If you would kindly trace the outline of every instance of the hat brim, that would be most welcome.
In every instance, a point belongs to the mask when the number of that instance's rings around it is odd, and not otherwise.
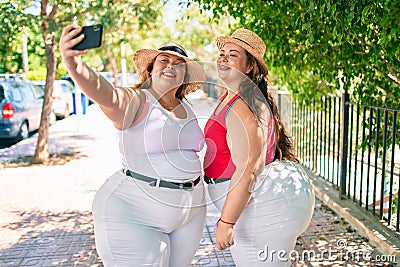
[[[268,73],[268,69],[266,64],[264,61],[264,59],[259,57],[257,51],[251,47],[251,46],[240,40],[235,38],[225,36],[221,36],[216,39],[215,42],[219,50],[223,48],[226,43],[232,43],[237,45],[241,47],[250,53],[256,60],[259,66],[263,71],[264,73]]]
[[[146,72],[149,65],[158,55],[163,54],[168,54],[177,56],[185,60],[187,68],[187,79],[185,82],[187,89],[184,94],[190,93],[202,88],[203,85],[206,78],[205,72],[204,71],[200,64],[195,61],[176,52],[172,51],[164,51],[153,49],[139,49],[134,55],[133,60],[136,66],[139,73]]]

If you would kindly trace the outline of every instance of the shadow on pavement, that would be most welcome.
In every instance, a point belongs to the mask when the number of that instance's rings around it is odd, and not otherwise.
[[[87,141],[96,142],[96,138],[90,135],[76,134],[68,134],[68,135],[64,132],[53,132],[49,137],[49,145],[50,155],[75,154],[75,159],[82,158],[87,158],[90,156],[83,146]],[[17,147],[11,147],[3,150],[0,157],[1,161],[5,166],[7,162],[18,162],[19,160],[23,160],[23,158],[31,157],[34,155],[36,147],[36,139],[34,143],[30,140],[24,140],[23,142],[19,143]]]
[[[95,249],[91,212],[72,211],[61,213],[48,213],[38,212],[18,212],[15,214],[21,218],[17,221],[6,225],[1,226],[12,231],[19,231],[22,229],[27,232],[21,237],[19,241],[7,249],[0,250],[0,258],[1,266],[86,266],[103,266],[99,258]]]

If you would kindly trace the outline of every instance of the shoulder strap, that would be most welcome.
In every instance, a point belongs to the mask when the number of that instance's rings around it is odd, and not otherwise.
[[[229,105],[225,113],[225,115],[224,119],[226,120],[228,113],[234,104],[239,98],[239,96],[238,94],[234,100],[233,98],[233,100]]]
[[[148,93],[150,93],[143,90],[141,91],[144,95],[145,99],[145,101],[140,109],[136,115],[132,124],[131,127],[134,126],[138,125],[146,116],[148,112],[150,104],[150,98],[148,95]]]

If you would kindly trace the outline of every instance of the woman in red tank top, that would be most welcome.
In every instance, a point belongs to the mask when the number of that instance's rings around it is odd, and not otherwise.
[[[209,194],[214,203],[221,212],[221,216],[217,223],[216,242],[219,249],[223,250],[230,247],[236,266],[290,266],[290,260],[286,261],[264,257],[268,251],[284,251],[289,255],[295,244],[296,238],[307,228],[312,216],[314,204],[314,193],[307,176],[302,171],[294,154],[293,145],[280,118],[278,109],[267,87],[267,78],[268,70],[263,58],[266,48],[262,39],[253,32],[245,29],[239,29],[229,37],[219,37],[216,41],[220,54],[217,60],[219,77],[227,89],[220,99],[216,108],[205,126],[205,133],[207,148],[204,160],[205,181],[208,185]]]

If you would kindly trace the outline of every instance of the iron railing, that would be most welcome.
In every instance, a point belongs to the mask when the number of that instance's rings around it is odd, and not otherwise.
[[[347,93],[340,97],[336,96],[325,96],[318,100],[306,104],[292,98],[287,94],[280,93],[277,100],[283,120],[294,139],[296,152],[302,164],[333,184],[338,190],[339,197],[350,199],[376,216],[387,226],[398,232],[400,227],[399,198],[400,170],[400,121],[399,114],[400,110],[387,108],[362,105],[357,105],[350,103]]]
[[[294,137],[296,154],[303,165],[334,185],[340,197],[349,199],[377,217],[387,226],[400,233],[400,211],[399,195],[400,173],[400,110],[366,105],[358,105],[350,103],[348,93],[341,96],[332,95],[323,97],[310,103],[301,102],[286,92],[278,92],[277,89],[272,91],[274,97],[277,101],[282,119],[288,131]],[[210,97],[218,98],[218,91],[210,87],[206,92]]]

